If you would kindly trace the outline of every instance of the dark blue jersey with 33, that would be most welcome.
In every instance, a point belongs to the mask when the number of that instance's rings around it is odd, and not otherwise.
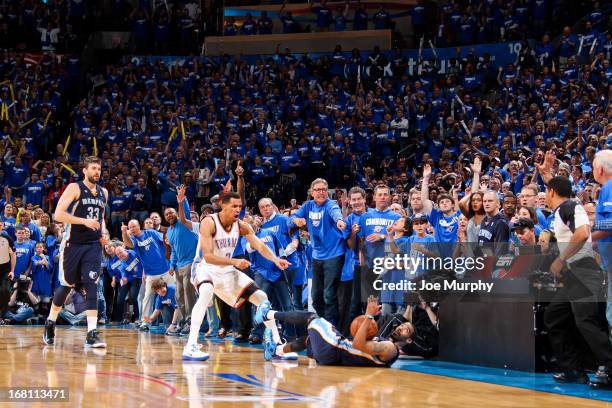
[[[68,208],[68,212],[77,217],[96,220],[100,223],[100,227],[97,231],[80,224],[70,224],[66,230],[67,236],[67,242],[78,244],[86,244],[96,242],[101,238],[102,227],[107,198],[104,193],[102,187],[96,184],[95,189],[91,190],[82,182],[78,182],[80,193],[79,198],[72,203]]]

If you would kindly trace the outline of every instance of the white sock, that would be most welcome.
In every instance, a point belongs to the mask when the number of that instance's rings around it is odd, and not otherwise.
[[[279,344],[276,348],[276,355],[281,356],[285,354],[283,348],[284,348],[284,344]]]
[[[97,328],[97,317],[93,316],[87,316],[87,328],[88,332]]]
[[[200,328],[206,313],[209,304],[213,296],[213,289],[212,285],[208,283],[203,283],[199,289],[199,296],[196,303],[192,309],[190,330],[187,344],[188,346],[197,344]]]
[[[266,319],[272,320],[276,319],[275,318],[276,311],[273,310],[269,310],[266,316]]]
[[[55,309],[52,305],[48,318],[49,321],[55,322],[56,321],[60,311],[61,311],[61,308],[57,309]]]
[[[276,344],[280,344],[282,342],[278,331],[278,327],[276,325],[276,321],[274,320],[266,320],[268,321],[264,321],[264,325],[272,330],[273,339]]]

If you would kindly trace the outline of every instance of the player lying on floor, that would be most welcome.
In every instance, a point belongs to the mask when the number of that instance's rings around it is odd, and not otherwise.
[[[264,356],[266,360],[271,360],[274,355],[292,352],[299,352],[306,349],[309,357],[315,359],[319,364],[326,365],[361,366],[389,367],[396,361],[400,354],[400,348],[408,342],[415,332],[414,327],[411,322],[402,323],[395,328],[390,339],[373,339],[378,327],[375,322],[376,317],[381,312],[377,297],[369,297],[365,317],[357,317],[354,321],[362,320],[352,340],[345,339],[331,323],[311,312],[303,311],[280,312],[260,307],[255,316],[255,322],[259,323],[271,319],[279,320],[291,324],[307,326],[307,335],[289,343],[281,344],[275,343],[269,330],[264,333]]]

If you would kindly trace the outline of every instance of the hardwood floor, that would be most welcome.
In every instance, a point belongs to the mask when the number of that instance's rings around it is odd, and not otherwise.
[[[181,361],[181,352],[186,339],[152,334],[123,329],[102,329],[102,336],[108,343],[108,349],[84,350],[85,329],[58,328],[55,346],[42,345],[42,327],[0,327],[0,387],[69,387],[69,401],[65,403],[33,402],[18,404],[22,406],[57,407],[61,406],[80,407],[252,407],[458,407],[586,407],[607,406],[604,402],[523,389],[394,369],[362,368],[317,366],[315,362],[304,357],[293,363],[265,363],[262,350],[234,345],[229,340],[223,344],[206,342],[206,346],[211,355],[210,361],[202,363]],[[0,406],[17,406],[7,402],[0,402]]]

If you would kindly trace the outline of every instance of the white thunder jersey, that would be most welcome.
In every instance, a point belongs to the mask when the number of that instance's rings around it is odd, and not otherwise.
[[[215,233],[213,237],[213,255],[230,259],[231,259],[239,240],[239,221],[233,222],[229,232],[225,230],[220,221],[218,212],[210,216],[213,220],[215,224]],[[226,266],[210,265],[222,268],[234,268],[231,266]],[[201,261],[205,264],[205,259]]]
[[[214,293],[222,299],[227,304],[238,308],[245,300],[241,297],[245,289],[254,283],[252,279],[242,272],[230,265],[216,265],[208,263],[202,258],[195,268],[195,276],[194,283],[197,287],[204,282],[209,282],[213,285]],[[220,222],[218,213],[209,216],[213,219],[215,226],[215,233],[213,237],[213,254],[220,257],[231,259],[239,240],[240,235],[239,230],[239,224],[237,221],[233,223],[229,232],[224,229]]]

